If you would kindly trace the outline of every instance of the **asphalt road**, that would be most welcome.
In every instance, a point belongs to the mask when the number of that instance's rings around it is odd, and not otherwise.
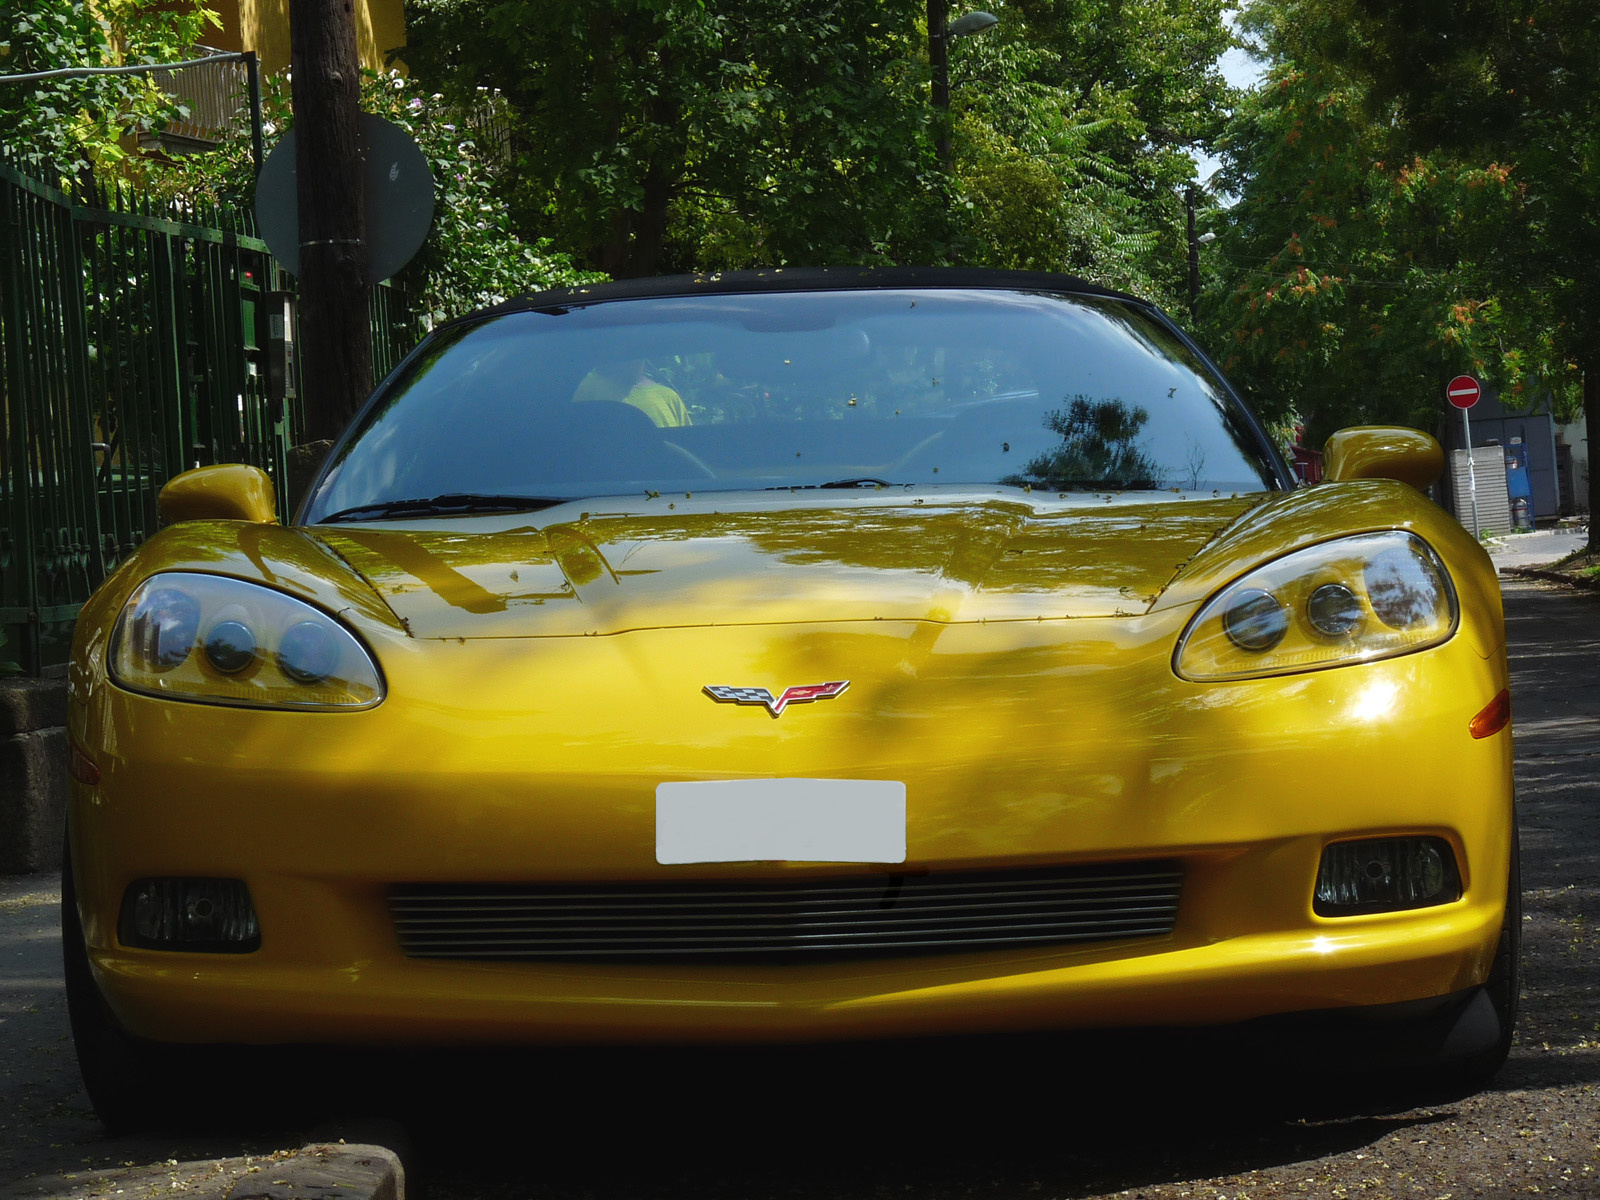
[[[361,1117],[388,1118],[378,1135],[404,1139],[413,1190],[429,1200],[723,1200],[923,1197],[1031,1200],[1125,1196],[1235,1200],[1309,1196],[1462,1198],[1541,1194],[1600,1196],[1600,596],[1520,583],[1505,587],[1513,664],[1525,893],[1523,1018],[1511,1059],[1490,1090],[1466,1097],[1423,1093],[1400,1071],[1341,1072],[1335,1047],[1252,1036],[1151,1033],[757,1052],[376,1054],[313,1057],[277,1050],[255,1057],[238,1077],[198,1081],[196,1114],[247,1097],[257,1110],[245,1125],[182,1138],[104,1140],[76,1080],[60,985],[54,879],[0,880],[0,1200],[25,1196],[220,1197],[218,1159],[296,1145],[310,1134],[362,1136]]]

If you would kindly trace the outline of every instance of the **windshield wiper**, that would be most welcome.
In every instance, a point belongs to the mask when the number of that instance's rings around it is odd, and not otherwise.
[[[321,518],[321,523],[327,523],[397,516],[419,516],[464,513],[521,512],[541,509],[567,502],[564,498],[498,494],[448,493],[428,498],[401,499],[360,505],[340,510]]]
[[[874,477],[853,477],[823,483],[817,486],[824,489],[839,489],[865,487],[871,487],[880,488],[894,486],[888,481]]]
[[[1004,486],[1027,487],[1035,491],[1090,491],[1094,492],[1152,490],[1160,489],[1160,481],[1138,478],[1125,480],[1098,478],[1019,479],[1015,476],[1000,481]]]

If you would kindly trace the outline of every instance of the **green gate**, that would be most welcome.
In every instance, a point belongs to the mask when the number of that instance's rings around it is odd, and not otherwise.
[[[245,461],[267,470],[277,482],[280,512],[288,508],[285,454],[302,427],[290,286],[254,233],[249,214],[221,208],[156,205],[120,190],[74,199],[0,162],[0,672],[41,673],[66,661],[77,610],[112,568],[157,528],[156,496],[166,479],[195,465]],[[398,289],[377,288],[373,300],[375,374],[381,378],[421,335]]]

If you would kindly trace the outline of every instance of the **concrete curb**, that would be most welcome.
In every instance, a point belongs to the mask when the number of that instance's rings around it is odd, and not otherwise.
[[[254,1171],[237,1180],[229,1191],[225,1200],[405,1200],[404,1171],[398,1155],[385,1147],[368,1144],[319,1143],[303,1146],[295,1157],[283,1160],[267,1171]]]
[[[1510,577],[1545,581],[1563,584],[1583,590],[1600,590],[1600,578],[1583,577],[1537,567],[1506,566],[1499,568],[1499,574]]]
[[[8,678],[0,681],[0,875],[26,874],[59,869],[66,806],[68,743],[66,730],[67,692],[65,679]]]
[[[118,1200],[405,1200],[404,1174],[399,1158],[392,1150],[373,1144],[313,1143],[300,1148],[246,1156],[185,1161],[174,1159],[96,1170],[76,1170],[53,1176],[32,1175],[0,1185],[0,1200],[105,1200],[113,1195]]]

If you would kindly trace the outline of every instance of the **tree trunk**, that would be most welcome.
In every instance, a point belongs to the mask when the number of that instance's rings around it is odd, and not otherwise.
[[[631,256],[630,273],[634,278],[659,274],[665,249],[669,210],[673,191],[667,170],[659,164],[652,164],[646,174],[644,185],[643,209],[638,222]]]
[[[1588,461],[1589,553],[1600,553],[1600,524],[1596,523],[1600,515],[1600,472],[1595,458],[1596,434],[1600,432],[1600,352],[1593,357],[1586,359],[1583,365],[1583,388],[1586,435],[1589,454]]]
[[[359,130],[359,65],[352,0],[290,0],[293,111],[295,116],[299,235],[300,352],[308,440],[337,438],[372,389],[372,371],[369,290],[364,262],[365,235]]]

